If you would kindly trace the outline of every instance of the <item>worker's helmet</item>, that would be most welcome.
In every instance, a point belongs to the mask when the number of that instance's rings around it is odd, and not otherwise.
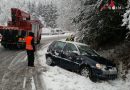
[[[34,36],[34,33],[33,32],[29,32],[29,36]]]

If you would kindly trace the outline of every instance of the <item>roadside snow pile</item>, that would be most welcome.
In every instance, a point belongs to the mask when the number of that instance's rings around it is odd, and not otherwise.
[[[49,66],[44,62],[46,62],[45,55],[47,48],[47,46],[43,48],[38,52],[40,61],[42,62],[40,63],[48,68],[47,72],[43,72],[43,75],[42,76],[44,80],[43,82],[46,84],[47,90],[130,90],[130,74],[128,74],[128,79],[125,81],[119,80],[119,79],[111,81],[104,81],[95,83],[89,80],[89,78],[86,78],[75,73],[68,71],[56,66],[54,67]]]
[[[45,86],[49,89],[47,90],[129,90],[129,86],[130,84],[128,83],[125,84],[125,82],[118,80],[106,82],[105,81],[100,83],[95,83],[90,81],[89,78],[86,78],[79,75],[65,70],[58,67],[49,67],[51,68],[47,71],[49,72],[43,73],[46,75],[43,75],[44,80],[47,86]]]
[[[53,35],[42,35],[42,38],[47,39],[51,38],[55,38],[60,37],[58,38],[62,37],[66,37],[72,34],[73,33],[65,33],[65,34]]]

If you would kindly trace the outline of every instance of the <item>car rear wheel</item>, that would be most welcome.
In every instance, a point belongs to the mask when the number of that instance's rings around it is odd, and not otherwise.
[[[47,65],[52,66],[53,65],[53,61],[51,57],[47,57],[46,59],[46,63]]]

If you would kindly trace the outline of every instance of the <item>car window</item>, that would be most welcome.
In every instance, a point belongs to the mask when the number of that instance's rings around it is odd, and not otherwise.
[[[77,51],[77,49],[75,45],[70,43],[66,44],[66,45],[64,49],[64,52],[68,52]]]
[[[64,42],[59,41],[55,43],[54,48],[56,50],[63,50],[64,47],[66,43]]]
[[[93,56],[97,56],[99,54],[95,53],[97,52],[87,46],[83,45],[77,45],[78,48],[81,54],[81,55],[85,55],[85,54]]]
[[[54,46],[56,42],[57,41],[53,41],[49,46],[47,51],[53,50],[52,49]]]

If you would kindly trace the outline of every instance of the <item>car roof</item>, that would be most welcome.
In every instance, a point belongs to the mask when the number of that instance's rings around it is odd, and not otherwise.
[[[57,40],[59,41],[67,43],[71,43],[75,45],[80,45],[89,46],[86,44],[77,42],[71,41],[61,40]]]

